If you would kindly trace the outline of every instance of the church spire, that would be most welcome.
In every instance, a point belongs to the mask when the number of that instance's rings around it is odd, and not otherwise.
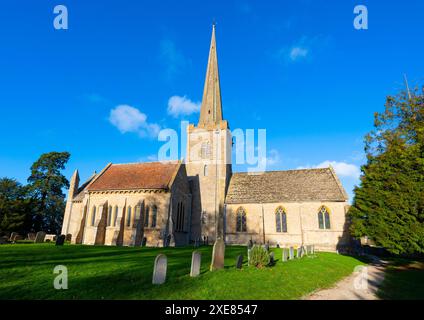
[[[198,126],[200,127],[204,127],[212,125],[219,125],[223,119],[220,86],[218,67],[216,44],[215,33],[215,24],[213,24],[212,35],[209,54],[206,76],[204,87],[203,97],[201,107],[200,116]]]

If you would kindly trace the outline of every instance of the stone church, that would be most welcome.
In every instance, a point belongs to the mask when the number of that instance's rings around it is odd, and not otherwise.
[[[259,172],[255,173],[232,173],[231,157],[233,144],[228,122],[223,117],[215,35],[215,27],[213,27],[201,109],[198,123],[189,125],[187,129],[187,141],[186,160],[180,161],[116,164],[109,163],[102,171],[80,184],[78,170],[72,175],[63,221],[62,234],[72,234],[72,243],[93,245],[154,246],[183,246],[205,238],[211,243],[219,236],[228,244],[245,244],[250,240],[259,243],[284,246],[299,246],[303,244],[314,244],[318,250],[335,250],[338,246],[347,244],[349,240],[346,217],[348,197],[333,168]]]

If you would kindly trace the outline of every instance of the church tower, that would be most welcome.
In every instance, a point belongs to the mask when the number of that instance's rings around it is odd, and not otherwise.
[[[207,236],[210,242],[219,237],[224,238],[224,204],[227,188],[231,175],[231,160],[232,138],[227,121],[223,117],[215,34],[215,24],[212,30],[212,35],[200,114],[198,125],[190,124],[187,128],[187,142],[186,167],[192,188],[193,203],[192,212],[192,239]]]

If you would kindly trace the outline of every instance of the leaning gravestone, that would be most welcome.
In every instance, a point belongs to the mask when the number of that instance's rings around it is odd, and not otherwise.
[[[289,249],[289,259],[292,260],[294,259],[294,249],[295,248],[291,247]]]
[[[44,239],[46,235],[46,233],[42,231],[38,231],[40,232],[37,232],[34,242],[36,243],[40,243],[44,242]]]
[[[166,279],[167,267],[167,259],[166,255],[160,254],[155,258],[153,276],[152,280],[152,284],[162,284],[164,283]]]
[[[190,275],[191,277],[195,277],[199,276],[200,272],[201,260],[201,253],[198,251],[194,251],[192,254],[191,270]]]
[[[243,255],[238,255],[236,261],[236,267],[237,269],[241,269],[242,268],[243,260]]]
[[[225,244],[222,238],[218,238],[215,242],[214,247],[213,245],[212,262],[210,267],[210,271],[213,271],[224,268],[225,248]]]
[[[56,241],[55,245],[58,246],[62,246],[64,243],[65,239],[65,235],[61,235],[57,237],[56,240]]]
[[[288,260],[288,249],[284,248],[282,250],[282,261],[285,262]]]

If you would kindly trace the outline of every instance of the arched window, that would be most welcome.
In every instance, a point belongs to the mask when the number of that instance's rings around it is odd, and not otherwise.
[[[276,224],[276,231],[277,233],[284,232],[284,233],[287,232],[287,216],[285,211],[284,208],[280,207],[278,207],[275,212]]]
[[[152,216],[151,223],[151,227],[154,228],[156,227],[157,221],[157,207],[158,206],[154,205],[153,204],[152,211],[151,218]]]
[[[91,220],[91,226],[94,226],[95,225],[96,211],[96,206],[94,206],[92,207]]]
[[[113,225],[114,226],[116,226],[117,219],[118,213],[118,206],[115,206],[114,210]]]
[[[148,227],[149,225],[149,221],[150,207],[148,206],[145,207],[144,222],[144,227]]]
[[[206,164],[204,167],[204,176],[208,176],[208,167]]]
[[[318,214],[318,218],[319,228],[322,229],[329,229],[331,228],[329,211],[328,210],[325,206],[322,206],[319,210]]]
[[[177,212],[176,227],[176,231],[181,232],[183,232],[185,227],[185,217],[184,206],[182,202],[179,202],[177,206]]]
[[[129,227],[131,226],[132,213],[132,209],[130,205],[127,210],[127,213],[126,226]]]
[[[109,206],[108,209],[108,219],[107,226],[111,226],[112,220],[112,206]]]
[[[243,207],[239,207],[237,210],[236,217],[236,232],[247,232],[246,215],[245,209]]]
[[[135,226],[137,222],[138,222],[141,217],[141,205],[137,205],[135,208],[135,212],[133,213],[135,213],[134,226]]]

